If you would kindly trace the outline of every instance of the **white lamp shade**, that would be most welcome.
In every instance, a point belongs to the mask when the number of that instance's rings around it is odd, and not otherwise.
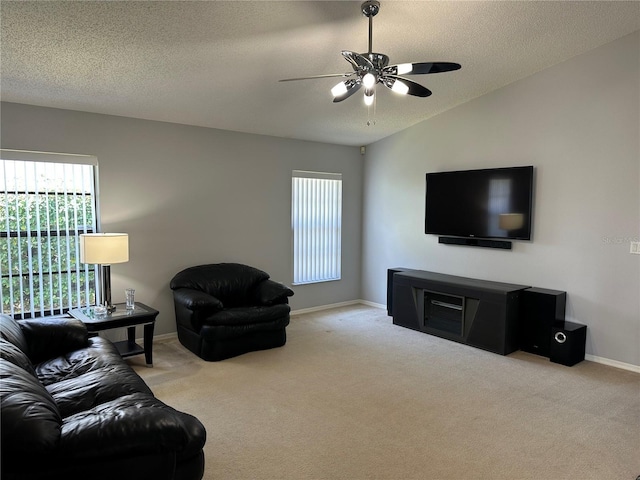
[[[88,264],[98,264],[105,265],[128,262],[129,258],[128,238],[128,234],[122,233],[96,233],[92,234],[80,234],[80,262]]]

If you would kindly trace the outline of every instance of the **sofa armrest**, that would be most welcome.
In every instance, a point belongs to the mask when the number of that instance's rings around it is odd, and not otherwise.
[[[204,310],[211,314],[224,308],[221,301],[215,297],[204,292],[186,288],[181,288],[173,291],[175,304],[179,304],[192,311],[200,311]]]
[[[63,420],[59,449],[63,452],[72,452],[76,458],[94,458],[116,457],[134,452],[139,454],[165,452],[175,452],[178,457],[191,456],[203,448],[206,440],[206,430],[200,421],[188,414],[176,410],[148,394],[137,393],[121,397],[68,417]]]
[[[44,360],[52,358],[86,347],[88,343],[88,334],[86,326],[79,320],[65,317],[40,317],[32,319],[18,321],[28,345],[29,349],[27,353],[32,363],[38,363]]]
[[[2,443],[2,463],[11,462],[14,458],[28,453],[31,458],[56,450],[60,439],[60,431],[62,419],[54,399],[32,373],[4,359],[0,359],[0,400],[2,411],[0,427]]]
[[[177,324],[196,332],[200,330],[204,320],[224,308],[222,302],[217,298],[202,291],[186,288],[180,288],[173,291],[174,300]]]
[[[268,279],[258,284],[252,293],[255,303],[259,305],[263,305],[267,306],[277,304],[288,303],[288,297],[293,296],[294,292],[284,284]]]

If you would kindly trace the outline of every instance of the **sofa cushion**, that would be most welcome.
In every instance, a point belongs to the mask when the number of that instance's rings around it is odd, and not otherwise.
[[[208,342],[234,338],[238,338],[255,334],[261,332],[273,332],[279,330],[284,330],[290,321],[289,316],[286,316],[266,322],[250,324],[224,325],[206,325],[202,327],[200,334],[202,338]]]
[[[64,355],[46,360],[35,365],[34,368],[39,379],[45,386],[71,378],[77,377],[84,374],[92,371],[109,369],[114,365],[120,365],[122,362],[122,358],[113,344],[109,340],[96,336],[88,339],[87,347],[67,353]]]
[[[190,415],[179,412],[149,394],[136,393],[120,397],[64,419],[61,437],[61,448],[76,453],[78,457],[101,455],[109,456],[119,453],[177,451],[192,456],[204,446],[206,434],[199,421]]]
[[[20,367],[34,377],[38,377],[37,376],[32,364],[24,352],[14,345],[3,338],[0,338],[0,357],[15,365]]]
[[[2,411],[1,420],[1,439],[3,460],[22,453],[29,452],[29,456],[37,459],[39,454],[48,453],[57,448],[60,439],[62,419],[55,402],[51,396],[35,377],[20,367],[4,359],[0,359],[0,407]]]
[[[14,345],[28,356],[29,354],[29,347],[27,341],[21,328],[17,321],[8,315],[0,314],[0,337],[6,340]]]
[[[152,392],[140,377],[127,365],[123,363],[111,367],[93,371],[49,385],[46,388],[55,401],[62,417],[65,418],[82,411],[85,411],[123,396],[129,395],[140,392],[151,396]]]
[[[79,320],[63,317],[44,317],[18,321],[7,315],[1,314],[0,319],[0,337],[14,345],[26,355],[33,364],[72,351],[83,348],[87,345],[88,335],[85,325]]]
[[[86,327],[80,320],[64,317],[44,317],[17,321],[29,346],[28,356],[34,364],[87,346],[88,334]]]
[[[227,326],[252,325],[254,324],[270,322],[277,319],[288,316],[291,307],[287,304],[279,304],[266,307],[265,306],[243,307],[225,309],[215,313],[203,321],[204,325]]]

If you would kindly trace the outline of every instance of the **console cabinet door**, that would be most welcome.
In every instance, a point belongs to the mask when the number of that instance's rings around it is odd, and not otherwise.
[[[418,304],[418,298],[413,287],[408,285],[404,285],[395,279],[393,286],[393,323],[404,327],[416,330],[421,330],[421,324],[419,312],[422,310],[422,306]]]

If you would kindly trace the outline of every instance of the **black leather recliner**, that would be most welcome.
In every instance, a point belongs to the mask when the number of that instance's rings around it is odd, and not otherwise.
[[[236,263],[222,263],[190,267],[176,274],[169,284],[173,292],[178,336],[181,344],[206,361],[218,361],[253,351],[262,350],[283,346],[286,342],[286,327],[289,323],[290,306],[287,299],[295,293],[283,284],[270,280],[269,274],[253,267]]]
[[[115,478],[199,480],[203,477],[206,431],[201,422],[193,416],[176,410],[157,399],[146,384],[121,357],[116,348],[110,341],[100,337],[89,337],[85,325],[78,320],[67,318],[41,318],[17,321],[7,315],[0,315],[1,478],[5,480],[74,479],[110,480]]]

